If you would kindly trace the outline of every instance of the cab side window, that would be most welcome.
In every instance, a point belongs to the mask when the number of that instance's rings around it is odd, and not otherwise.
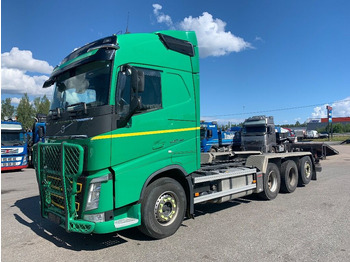
[[[144,92],[143,92],[139,94],[141,98],[141,106],[140,111],[151,111],[156,110],[162,108],[161,87],[161,72],[157,70],[147,69],[142,68],[138,68],[136,69],[141,70],[144,72],[145,80],[145,85]]]
[[[140,98],[140,104],[136,110],[133,114],[143,113],[144,112],[157,110],[162,108],[161,81],[161,71],[137,67],[134,67],[138,70],[144,72],[144,88],[143,92],[136,93],[131,86],[131,75],[129,71],[119,71],[118,78],[116,94],[116,111],[120,117],[120,126],[124,126],[131,116],[130,114],[132,110],[133,106],[131,106],[132,100],[136,97]]]

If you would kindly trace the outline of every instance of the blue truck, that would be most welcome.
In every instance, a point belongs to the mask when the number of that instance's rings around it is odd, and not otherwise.
[[[1,171],[12,170],[20,170],[27,167],[28,165],[27,147],[26,134],[21,123],[15,121],[7,120],[1,122]]]
[[[201,149],[201,152],[213,152],[224,151],[230,147],[235,134],[235,131],[222,131],[222,129],[218,128],[217,122],[213,121],[214,122],[207,122],[201,121],[200,126]]]
[[[33,126],[32,131],[27,133],[28,149],[28,163],[29,167],[33,167],[33,146],[39,142],[43,142],[45,141],[46,127],[46,115],[44,114],[37,114]]]

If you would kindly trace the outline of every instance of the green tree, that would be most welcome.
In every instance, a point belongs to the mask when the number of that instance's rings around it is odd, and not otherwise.
[[[17,113],[18,121],[22,123],[22,124],[25,129],[30,128],[32,128],[32,126],[34,122],[34,118],[35,112],[33,107],[29,100],[27,93],[25,93],[21,99],[19,104],[17,108]]]
[[[333,125],[333,133],[342,133],[344,132],[343,128],[344,128],[343,124],[339,123],[337,123]]]
[[[346,124],[345,126],[344,124],[344,132],[348,132],[346,133],[350,132],[350,124]]]
[[[46,116],[49,112],[50,106],[50,102],[48,98],[47,98],[45,94],[43,97],[39,97],[35,98],[33,102],[34,106],[34,113],[35,115],[39,113],[42,114],[46,114]]]
[[[5,120],[4,119],[5,116],[10,117],[14,116],[15,111],[15,107],[11,105],[11,98],[6,98],[6,99],[1,101],[1,120]]]

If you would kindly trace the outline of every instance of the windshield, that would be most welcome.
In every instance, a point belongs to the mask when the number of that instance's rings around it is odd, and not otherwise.
[[[245,126],[243,130],[243,133],[247,134],[248,133],[265,133],[266,131],[266,126]]]
[[[95,61],[69,70],[58,76],[55,85],[54,97],[51,106],[51,110],[55,110],[57,108],[65,109],[72,104],[84,103],[88,106],[97,106],[106,105],[108,101],[110,81],[111,63],[110,61]]]
[[[9,131],[1,131],[1,144],[7,146],[16,146],[23,145],[25,137],[23,132]]]

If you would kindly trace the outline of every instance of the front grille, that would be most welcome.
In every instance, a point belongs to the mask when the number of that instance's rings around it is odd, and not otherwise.
[[[19,153],[19,149],[17,148],[13,148],[15,149],[1,149],[1,153],[2,155],[11,154],[17,154]]]
[[[87,221],[78,221],[78,213],[80,209],[80,202],[77,200],[82,191],[83,184],[77,182],[82,173],[84,150],[80,145],[65,143],[60,144],[56,143],[39,143],[35,151],[34,161],[40,190],[42,209],[42,216],[49,217],[49,213],[59,216],[62,223],[61,226],[65,227],[67,231],[71,231],[85,233],[90,233],[93,229],[93,225]]]

